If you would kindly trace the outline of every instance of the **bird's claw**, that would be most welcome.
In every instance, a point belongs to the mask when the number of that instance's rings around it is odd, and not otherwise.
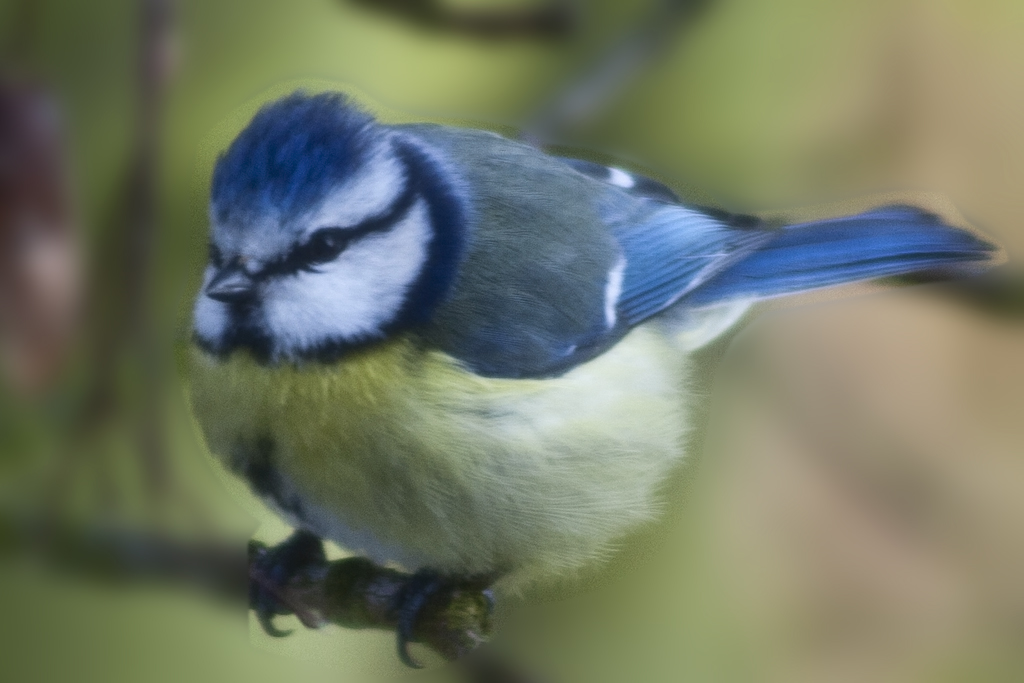
[[[453,596],[463,589],[470,589],[481,592],[486,602],[487,614],[493,612],[495,602],[493,592],[489,589],[482,589],[479,581],[458,579],[444,576],[432,570],[420,570],[409,578],[396,597],[395,606],[397,614],[397,653],[401,661],[410,668],[422,668],[422,665],[409,653],[409,645],[413,640],[414,632],[429,603],[436,602],[438,609],[443,609],[442,602],[447,605]],[[434,605],[431,605],[429,612],[434,612]]]
[[[321,540],[310,532],[297,531],[284,542],[271,548],[257,541],[249,541],[249,606],[255,613],[264,632],[273,637],[285,637],[293,631],[278,629],[273,621],[276,616],[295,613],[293,609],[282,600],[282,593],[294,577],[313,567],[319,567],[326,563],[326,558]]]
[[[398,656],[406,666],[417,669],[423,666],[409,653],[408,646],[412,640],[414,629],[423,608],[430,598],[437,594],[443,586],[444,582],[441,576],[435,572],[428,570],[421,570],[409,578],[397,597],[397,604],[398,622],[396,631]]]

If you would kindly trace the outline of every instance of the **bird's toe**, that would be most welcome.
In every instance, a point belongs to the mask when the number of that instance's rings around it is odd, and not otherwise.
[[[276,627],[273,620],[277,616],[295,613],[284,598],[284,590],[296,576],[315,568],[323,567],[327,562],[321,539],[306,531],[297,531],[290,537],[278,546],[269,547],[257,541],[249,541],[249,605],[256,615],[263,630],[272,637],[282,637],[290,634],[292,630],[283,630]]]

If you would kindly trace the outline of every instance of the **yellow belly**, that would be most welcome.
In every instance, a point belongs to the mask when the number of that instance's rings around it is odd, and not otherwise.
[[[319,534],[379,562],[396,562],[411,570],[423,567],[458,573],[506,573],[513,584],[579,565],[602,554],[610,542],[655,513],[658,485],[680,457],[684,426],[683,359],[656,331],[640,327],[602,356],[555,379],[517,380],[477,377],[445,354],[419,349],[408,339],[393,340],[352,355],[333,365],[261,366],[242,353],[220,361],[194,348],[191,355],[190,402],[211,451],[237,471],[244,471],[254,457],[263,458],[287,496],[294,498],[303,523]]]

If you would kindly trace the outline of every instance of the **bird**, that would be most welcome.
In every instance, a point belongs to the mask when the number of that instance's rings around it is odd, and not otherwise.
[[[663,483],[684,459],[693,406],[686,383],[694,352],[731,328],[760,300],[839,284],[911,273],[975,274],[993,262],[996,245],[913,205],[884,206],[853,215],[781,226],[750,216],[683,202],[664,184],[629,170],[553,154],[493,132],[427,123],[383,124],[341,92],[296,92],[264,105],[218,157],[210,180],[208,260],[194,304],[188,399],[209,450],[297,530],[271,559],[271,575],[282,581],[328,539],[379,564],[399,565],[421,579],[400,608],[399,655],[411,664],[404,645],[424,596],[447,581],[471,576],[503,590],[516,590],[604,559],[616,541],[657,515]],[[272,633],[273,595],[250,597],[267,631]]]

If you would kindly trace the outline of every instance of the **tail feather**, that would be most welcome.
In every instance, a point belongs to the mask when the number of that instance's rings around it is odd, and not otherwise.
[[[913,207],[890,206],[851,216],[786,226],[758,249],[719,272],[689,294],[684,300],[690,305],[703,306],[740,298],[760,299],[847,283],[914,272],[953,269],[990,261],[997,248],[968,231],[946,225],[936,216]]]

